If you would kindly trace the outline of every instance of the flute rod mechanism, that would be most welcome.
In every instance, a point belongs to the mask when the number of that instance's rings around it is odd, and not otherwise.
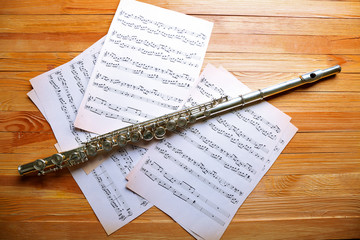
[[[19,166],[18,171],[20,175],[24,175],[34,173],[41,175],[85,162],[90,158],[104,151],[109,151],[115,147],[123,147],[128,143],[135,143],[141,140],[149,141],[153,139],[163,139],[167,131],[174,131],[177,127],[184,128],[187,124],[196,122],[196,121],[238,108],[260,101],[268,97],[308,83],[312,83],[329,76],[335,75],[341,71],[341,67],[338,65],[322,70],[317,70],[302,75],[297,78],[262,89],[251,92],[232,99],[225,96],[196,106],[158,117],[150,120],[113,131],[96,137],[82,144],[77,148],[50,156],[43,159],[39,159]]]

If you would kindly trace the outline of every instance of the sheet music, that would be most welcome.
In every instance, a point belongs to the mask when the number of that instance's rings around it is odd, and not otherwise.
[[[32,79],[31,83],[34,89],[28,93],[28,95],[47,119],[59,143],[57,146],[58,151],[63,151],[78,147],[80,143],[95,135],[74,128],[73,123],[85,89],[99,52],[102,45],[103,39],[101,39],[74,59],[67,63]],[[137,161],[139,160],[146,150],[142,148],[129,146],[105,157],[106,161],[88,175],[81,169],[71,169],[71,173],[86,197],[105,230],[109,234],[131,221],[152,206],[147,201],[125,188],[126,181],[125,176]]]
[[[110,131],[172,112],[180,108],[189,95],[189,89],[196,84],[210,36],[213,24],[207,21],[143,3],[129,0],[122,0],[115,14],[106,39],[91,77],[90,82],[76,118],[75,126],[88,131],[102,134]]]
[[[141,167],[137,166],[128,176],[129,182],[126,186],[148,200],[169,215],[197,239],[219,239],[232,219],[237,210],[273,163],[282,150],[294,135],[297,129],[289,121],[289,117],[268,103],[264,102],[259,104],[210,119],[201,124],[195,124],[187,129],[181,131],[169,138],[164,139],[146,154]],[[218,70],[211,66],[207,66],[200,78],[196,93],[192,95],[188,103],[194,105],[202,102],[209,97],[214,97],[225,94],[233,96],[244,91],[244,87],[240,85],[238,81],[223,70]]]
[[[153,206],[148,201],[127,189],[125,186],[127,182],[125,178],[132,168],[146,151],[146,149],[130,145],[119,150],[117,154],[112,155],[98,167],[89,174],[87,176],[82,169],[72,170],[72,175],[80,187],[105,230],[107,234],[111,234],[137,217]]]
[[[105,39],[105,36],[69,62],[36,77],[30,80],[32,86],[38,97],[40,102],[44,109],[40,112],[44,112],[57,140],[64,152],[75,147],[96,135],[74,128],[74,121],[80,104],[84,94],[98,55]],[[37,101],[31,92],[27,94],[33,101]]]

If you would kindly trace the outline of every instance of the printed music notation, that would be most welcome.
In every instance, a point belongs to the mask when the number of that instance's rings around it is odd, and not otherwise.
[[[222,226],[226,223],[223,221],[212,212],[208,211],[208,210],[198,203],[200,199],[200,201],[205,204],[209,207],[227,217],[231,215],[219,206],[209,200],[196,191],[194,187],[184,181],[180,181],[167,172],[160,166],[156,162],[148,161],[144,164],[149,164],[156,170],[162,174],[163,178],[167,180],[166,182],[160,179],[156,174],[152,173],[148,169],[141,168],[141,171],[150,179],[155,182],[160,186],[169,191],[175,196],[182,200],[206,215],[206,216],[210,218]],[[174,187],[175,184],[179,186],[183,189],[181,190],[178,188]],[[188,193],[184,193],[182,190],[186,191]],[[194,197],[190,197],[191,194]]]
[[[210,99],[211,98],[213,98],[212,93],[207,92],[206,89],[213,91],[211,92],[216,92],[217,94],[218,95],[222,97],[225,96],[224,90],[220,87],[215,85],[215,84],[209,82],[206,78],[202,77],[200,80],[200,82],[197,86],[198,91],[203,95]]]
[[[124,148],[123,148],[119,150],[120,157],[114,155],[110,157],[112,160],[118,167],[124,177],[129,173],[134,165],[134,161],[131,157],[127,152],[128,151]]]
[[[100,79],[112,84],[113,84],[122,88],[125,88],[132,92],[138,92],[144,95],[152,95],[160,98],[167,101],[172,101],[177,103],[181,103],[183,100],[180,98],[175,97],[171,95],[164,93],[157,89],[146,89],[144,86],[140,85],[136,85],[122,81],[118,79],[112,79],[99,73],[96,75],[96,79]]]
[[[196,79],[194,77],[190,77],[188,73],[176,73],[170,69],[160,68],[156,66],[144,63],[144,62],[135,61],[131,58],[126,56],[124,57],[117,57],[115,53],[111,53],[105,52],[104,56],[101,62],[105,67],[115,69],[129,73],[145,78],[149,78],[149,80],[155,80],[160,82],[163,84],[168,84],[175,85],[181,87],[187,88],[190,86],[190,82],[192,82]]]
[[[180,28],[177,26],[172,25],[168,25],[162,22],[153,20],[153,19],[146,18],[141,15],[137,15],[130,13],[127,12],[123,10],[119,12],[119,16],[125,15],[123,16],[128,19],[134,19],[139,21],[146,25],[149,24],[155,25],[157,27],[161,29],[171,30],[176,32],[179,34],[189,35],[190,36],[204,40],[209,36],[206,33],[189,31],[188,29],[184,28]]]
[[[28,95],[33,101],[37,103],[49,122],[59,143],[59,151],[78,147],[79,144],[97,135],[74,128],[73,124],[77,110],[76,106],[78,106],[84,94],[84,90],[87,86],[92,71],[99,51],[103,42],[103,38],[71,61],[59,67],[30,80],[36,94]],[[151,205],[144,199],[125,188],[126,181],[125,176],[147,150],[137,147],[129,146],[121,151],[110,154],[100,168],[91,173],[94,167],[85,165],[90,172],[87,176],[81,168],[71,171],[72,174],[106,231],[109,234],[121,227],[148,209]],[[97,160],[92,162],[97,164]],[[33,99],[37,97],[40,100]]]
[[[73,176],[79,185],[100,221],[103,225],[107,233],[110,234],[119,228],[123,226],[141,214],[152,206],[147,200],[132,192],[125,188],[126,180],[124,176],[140,159],[146,150],[138,147],[129,146],[126,147],[113,154],[97,168],[87,175],[80,169],[72,171]]]
[[[160,55],[164,54],[166,57],[165,53],[169,54],[168,56],[175,54],[176,54],[187,59],[193,59],[199,61],[201,60],[197,53],[195,52],[187,53],[189,52],[179,50],[167,45],[154,42],[150,41],[146,39],[141,39],[140,40],[138,36],[132,36],[119,33],[117,31],[113,31],[111,36],[110,41],[123,46],[120,47],[123,47],[135,49],[141,52],[143,48],[139,46],[137,49],[135,45],[130,45],[124,42],[124,41],[135,42],[138,44],[142,44],[143,46],[150,47],[155,50],[161,50]]]
[[[67,124],[71,134],[69,135],[64,134],[63,131],[57,131],[57,125],[54,124],[51,117],[50,119],[50,123],[54,129],[54,132],[60,145],[64,150],[69,149],[95,136],[96,135],[74,128],[74,120],[78,111],[77,106],[77,99],[81,96],[82,97],[86,87],[89,77],[87,68],[92,70],[93,66],[91,62],[85,62],[82,58],[68,65],[68,70],[65,66],[46,75],[46,77],[56,97],[57,101],[60,105],[59,108],[63,114],[67,122]],[[76,86],[72,86],[75,82]],[[75,81],[71,82],[73,78]]]
[[[157,100],[154,97],[157,94],[153,94],[153,98],[149,97],[145,97],[151,90],[146,91],[142,91],[141,95],[139,94],[134,93],[134,91],[126,91],[108,86],[102,83],[94,82],[93,85],[100,89],[101,89],[105,92],[109,92],[127,97],[132,99],[136,99],[141,101],[155,105],[159,107],[167,108],[171,110],[175,110],[179,108],[179,105],[173,105],[165,103],[160,100],[163,99],[168,99],[165,101],[170,101],[175,98],[173,97],[167,97],[163,93],[161,98],[162,99]],[[95,97],[89,96],[87,100],[92,99],[97,98],[95,99],[100,99],[100,97]],[[124,107],[114,104],[108,103],[114,106],[116,105],[122,108]]]
[[[110,156],[110,158],[116,165],[124,178],[124,180],[126,176],[131,170],[139,159],[138,158],[143,156],[146,153],[147,149],[132,145],[127,148],[122,148],[118,150],[117,154],[114,154]],[[148,201],[140,196],[136,195],[138,199],[140,206],[145,206],[150,205]],[[138,154],[134,156],[134,154],[129,154],[129,151],[138,153]]]
[[[243,142],[243,139],[233,138],[231,133],[219,129],[214,123],[215,122],[210,122],[209,125],[211,130],[213,130],[213,133],[217,133],[215,135],[220,137],[221,135],[226,137],[229,141],[229,144],[233,144],[239,149],[245,150],[256,158],[262,161],[264,161],[265,157],[255,150],[245,142]],[[232,154],[231,154],[227,151],[223,149],[213,140],[205,136],[203,136],[197,128],[189,128],[190,132],[195,136],[202,142],[213,149],[216,150],[227,157],[229,157],[233,158],[233,160],[237,159],[236,155]],[[191,140],[190,142],[194,142],[196,141]],[[187,133],[183,133],[181,134],[185,134]]]
[[[105,60],[101,60],[101,63],[105,65],[104,66],[109,68],[116,69],[129,73],[130,73],[148,80],[154,80],[158,81],[163,84],[167,84],[172,85],[186,89],[190,88],[191,85],[188,83],[181,82],[177,79],[180,75],[171,74],[169,75],[174,76],[174,79],[164,78],[159,75],[160,74],[152,73],[146,73],[144,70],[140,69],[131,68],[122,66],[120,63],[115,63],[109,62]],[[168,70],[163,69],[157,71],[161,72],[172,72],[171,70],[167,69]]]
[[[178,26],[165,24],[164,22],[156,21],[151,20],[153,19],[148,19],[140,15],[132,13],[127,13],[124,11],[120,11],[118,15],[117,21],[121,23],[122,25],[143,31],[147,32],[149,34],[159,35],[171,39],[176,39],[193,46],[203,47],[206,43],[205,41],[208,37],[208,35],[204,33],[199,33],[190,31],[184,28],[179,28]],[[201,40],[194,40],[190,38],[192,37]],[[152,28],[148,25],[153,25],[154,28]],[[136,21],[129,22],[134,19]],[[120,18],[123,16],[125,18]]]
[[[265,124],[269,126],[270,126],[271,129],[276,131],[276,133],[280,133],[281,131],[279,127],[279,126],[273,124],[264,118],[264,117],[257,114],[252,110],[248,108],[244,110],[246,111],[244,112],[250,113],[253,117],[254,119],[259,120]]]
[[[189,94],[190,89],[195,86],[211,33],[212,23],[195,18],[134,1],[121,2],[110,27],[109,32],[99,56],[85,93],[84,99],[80,106],[78,115],[75,121],[75,127],[100,134],[130,125],[128,121],[123,121],[122,117],[137,120],[143,120],[143,117],[126,115],[122,116],[107,107],[117,105],[119,109],[126,109],[130,107],[143,113],[151,111],[151,115],[158,117],[177,110],[182,107]],[[89,96],[105,100],[108,105],[92,105],[88,102]],[[97,124],[100,120],[104,124]]]
[[[88,74],[84,66],[84,62],[83,61],[79,61],[74,64],[70,64],[69,66],[71,70],[71,74],[72,73],[75,80],[78,88],[81,94],[83,94],[85,93],[85,89],[84,84],[82,81],[82,79],[79,75],[79,73],[80,72],[76,71],[76,66],[74,65],[80,65],[79,69],[82,73],[87,74]]]
[[[131,171],[135,164],[139,159],[136,159],[143,156],[144,156],[148,149],[133,145],[130,145],[126,148],[121,148],[118,150],[116,155],[112,155],[110,156],[111,160],[115,163],[121,172],[124,178],[125,178],[127,174]],[[135,151],[136,155],[133,154]],[[130,155],[129,151],[130,152],[132,153]]]
[[[295,133],[296,128],[292,128],[288,117],[267,103],[263,103],[258,105],[228,113],[195,125],[180,131],[169,139],[165,139],[156,145],[138,167],[130,173],[128,187],[149,200],[177,221],[187,230],[204,239],[219,239],[239,207],[253,189],[284,147],[281,143],[287,143]],[[242,89],[239,82],[228,74],[211,66],[206,66],[195,92],[190,96],[191,104],[198,104],[209,98],[215,98],[224,94],[229,95],[239,95]],[[200,215],[193,211],[194,207],[204,215]],[[152,188],[151,193],[141,190]],[[271,115],[264,117],[265,113],[271,111]],[[191,220],[197,218],[197,223]]]
[[[121,106],[113,104],[108,103],[107,101],[98,97],[95,97],[89,96],[88,101],[90,103],[94,103],[104,105],[108,107],[110,109],[117,112],[123,112],[140,117],[147,119],[151,119],[155,117],[154,116],[150,114],[144,113],[141,110],[130,107],[127,107],[125,108]],[[93,108],[93,107],[87,105],[88,108],[98,114],[103,114],[103,113],[107,114],[111,114],[112,113],[106,112],[105,112],[102,110]],[[130,122],[138,122],[138,121],[134,119]],[[116,116],[119,117],[121,116]]]
[[[158,57],[164,60],[167,60],[174,63],[174,62],[178,63],[192,67],[199,67],[198,63],[194,63],[194,61],[191,61],[187,60],[188,58],[192,58],[196,57],[192,54],[190,54],[184,53],[180,51],[176,52],[178,54],[185,55],[185,60],[183,56],[177,57],[175,57],[169,54],[169,50],[170,51],[174,54],[176,50],[169,49],[170,47],[165,45],[157,46],[152,43],[151,45],[147,40],[140,40],[140,41],[136,39],[138,37],[134,36],[133,37],[127,36],[123,36],[119,34],[116,36],[126,40],[128,39],[132,41],[136,41],[139,45],[143,41],[145,46],[150,46],[154,48],[159,48],[162,50],[158,51],[150,50],[146,50],[145,48],[136,46],[134,45],[124,43],[122,40],[116,40],[112,38],[109,39],[109,41],[116,45],[120,48],[124,49],[125,48],[137,51],[138,52],[144,54],[142,55],[154,56]]]
[[[131,209],[128,205],[126,201],[108,173],[101,164],[100,166],[92,171],[92,175],[97,181],[100,187],[106,196],[111,206],[115,211],[117,214],[119,218],[119,220],[124,221],[128,217],[133,215]]]
[[[242,196],[243,192],[236,187],[225,180],[219,176],[218,177],[217,171],[213,170],[209,170],[203,163],[198,162],[186,154],[184,154],[182,150],[173,146],[170,142],[163,140],[164,146],[160,145],[160,144],[156,146],[156,151],[162,155],[166,159],[168,159],[180,167],[184,170],[188,172],[199,180],[203,182],[208,186],[209,186],[219,193],[230,199],[231,203],[237,203],[240,201],[234,196],[236,195]],[[222,188],[213,183],[202,175],[209,175],[214,179],[223,187],[229,188],[235,194],[228,193]],[[187,164],[180,161],[175,157],[170,154],[176,154],[180,155],[181,159],[185,159],[191,164],[190,167]],[[200,171],[197,171],[191,167],[196,167]],[[168,152],[171,151],[171,153]]]
[[[273,140],[276,140],[277,138],[277,131],[281,132],[280,131],[277,127],[273,128],[274,125],[270,124],[271,128],[275,130],[275,132],[267,130],[262,125],[259,121],[255,121],[256,118],[252,119],[251,119],[248,117],[244,116],[244,114],[240,112],[236,111],[235,114],[239,119],[250,124],[252,126],[259,132],[264,136],[265,136]],[[262,123],[264,118],[260,118],[256,120],[260,120]]]
[[[96,114],[105,116],[105,117],[114,119],[118,119],[125,123],[134,124],[141,122],[139,121],[134,119],[121,116],[122,115],[112,113],[107,111],[100,108],[92,107],[94,106],[85,105],[85,108]]]

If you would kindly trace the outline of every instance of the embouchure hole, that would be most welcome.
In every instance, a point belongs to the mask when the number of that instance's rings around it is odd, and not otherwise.
[[[311,73],[310,76],[311,78],[315,78],[316,76],[316,74],[315,73]]]

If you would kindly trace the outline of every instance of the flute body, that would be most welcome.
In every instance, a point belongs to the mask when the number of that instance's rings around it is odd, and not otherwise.
[[[167,131],[174,131],[177,127],[184,128],[189,124],[205,118],[211,117],[215,115],[248,105],[262,100],[268,97],[308,83],[312,83],[340,72],[342,67],[338,65],[326,69],[318,70],[304,74],[297,78],[265,88],[248,93],[235,98],[223,97],[189,108],[155,118],[150,120],[113,131],[93,138],[82,144],[77,148],[67,151],[58,153],[46,158],[36,160],[19,166],[18,171],[20,175],[24,175],[33,173],[41,175],[85,162],[90,158],[104,151],[109,151],[116,147],[123,147],[129,143],[135,143],[141,140],[149,141],[153,139],[163,139]]]

